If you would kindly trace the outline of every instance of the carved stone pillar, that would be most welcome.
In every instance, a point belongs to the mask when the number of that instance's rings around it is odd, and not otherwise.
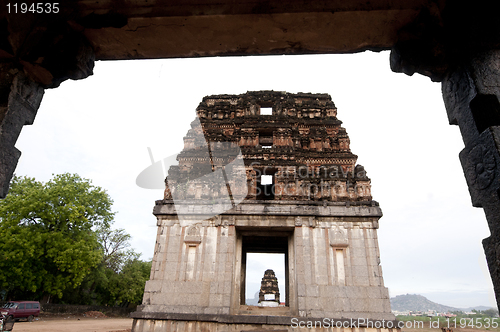
[[[13,77],[9,95],[8,94],[6,106],[1,107],[0,114],[1,118],[0,125],[0,197],[5,197],[8,191],[10,182],[18,162],[21,152],[15,148],[15,144],[24,125],[31,125],[33,122],[45,91],[40,84],[32,81],[22,72],[17,72]],[[4,100],[0,101],[4,105]]]
[[[0,198],[4,198],[7,194],[10,181],[17,165],[21,152],[14,147],[23,126],[32,124],[42,99],[45,88],[55,88],[68,79],[82,79],[91,75],[94,64],[94,51],[81,32],[82,28],[75,23],[70,24],[56,17],[30,15],[26,13],[21,21],[16,15],[8,16],[0,20],[0,26],[5,29],[6,33],[0,35]]]
[[[495,50],[480,53],[465,63],[450,71],[442,83],[443,96],[450,123],[459,126],[466,147],[460,152],[460,158],[471,196],[473,207],[483,207],[491,233],[491,236],[482,241],[494,287],[497,303],[500,303],[500,167],[500,101],[500,50]]]
[[[473,206],[483,208],[492,236],[482,240],[498,304],[500,304],[500,132],[500,26],[496,17],[500,7],[500,3],[495,1],[449,1],[434,8],[423,9],[413,22],[398,31],[398,40],[391,50],[390,64],[393,71],[411,75],[416,72],[429,77],[434,81],[442,81],[442,92],[450,124],[459,126],[465,146],[459,155],[469,189]]]

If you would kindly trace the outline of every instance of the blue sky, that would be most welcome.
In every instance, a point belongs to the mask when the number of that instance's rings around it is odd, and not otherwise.
[[[390,72],[388,52],[375,53],[367,52],[351,55],[272,56],[124,61],[97,61],[93,75],[85,80],[64,82],[58,89],[47,90],[33,126],[25,126],[16,145],[22,153],[16,173],[46,181],[54,174],[66,172],[77,173],[106,189],[114,200],[114,209],[117,213],[115,227],[124,228],[132,235],[132,245],[145,259],[152,258],[156,234],[156,222],[152,212],[155,200],[163,198],[162,190],[149,190],[136,187],[136,176],[151,163],[148,146],[157,161],[182,150],[183,138],[195,116],[195,109],[204,96],[212,94],[237,94],[255,90],[272,90],[294,92],[330,93],[338,109],[338,116],[350,136],[352,152],[359,156],[358,163],[363,165],[372,181],[372,193],[384,212],[378,233],[384,280],[392,296],[409,293],[421,294],[438,303],[459,307],[482,305],[495,306],[490,278],[487,271],[481,242],[489,233],[483,211],[472,206],[458,157],[463,144],[458,127],[449,125],[441,96],[441,86],[418,74],[413,77]]]

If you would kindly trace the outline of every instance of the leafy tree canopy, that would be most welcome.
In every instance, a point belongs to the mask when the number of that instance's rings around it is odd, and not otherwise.
[[[104,253],[102,260],[98,266],[92,269],[90,273],[85,277],[81,285],[65,291],[61,300],[63,303],[96,305],[121,306],[137,305],[141,303],[144,291],[145,282],[149,279],[151,268],[151,261],[143,261],[139,259],[140,255],[132,250],[129,243],[130,235],[126,233],[123,229],[112,229],[109,227],[99,227],[96,231],[101,247]]]
[[[100,225],[97,229],[97,233],[98,239],[104,254],[102,264],[116,273],[120,272],[120,271],[127,260],[133,258],[139,258],[140,255],[134,252],[130,247],[129,241],[131,237],[124,229],[112,229],[106,225]]]
[[[108,289],[110,296],[110,300],[109,304],[112,305],[117,303],[122,305],[135,304],[141,304],[144,291],[145,282],[149,280],[152,262],[148,262],[142,261],[137,258],[129,258],[125,263],[120,273],[114,274],[112,276],[109,280]]]
[[[486,309],[488,310],[481,311],[481,313],[489,317],[497,317],[498,315],[498,310],[494,308],[490,308],[492,309]]]
[[[109,227],[115,214],[111,211],[112,201],[108,194],[99,187],[93,186],[89,180],[83,179],[79,175],[66,173],[56,176],[45,184],[32,178],[14,176],[9,193],[5,199],[0,201],[0,279],[0,289],[6,289],[9,293],[9,297],[21,296],[35,298],[39,298],[43,295],[54,295],[61,297],[65,288],[78,286],[88,273],[102,261],[103,255],[98,238],[92,227]]]

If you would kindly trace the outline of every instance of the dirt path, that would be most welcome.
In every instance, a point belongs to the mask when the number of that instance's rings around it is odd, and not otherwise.
[[[70,319],[62,319],[40,320],[29,323],[31,322],[20,321],[15,323],[12,332],[130,332],[131,330],[133,320],[129,318],[72,318]]]

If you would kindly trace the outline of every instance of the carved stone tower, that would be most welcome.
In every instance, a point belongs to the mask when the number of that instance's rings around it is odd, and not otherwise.
[[[337,118],[337,110],[329,95],[320,94],[261,91],[235,95],[216,95],[204,97],[197,109],[197,116],[184,140],[184,149],[177,157],[178,165],[171,166],[168,174],[164,199],[157,201],[154,208],[158,229],[151,278],[146,284],[143,304],[134,315],[134,332],[199,329],[237,331],[267,324],[269,328],[290,329],[294,320],[305,321],[326,318],[336,320],[352,319],[384,321],[395,320],[390,307],[388,290],[384,287],[380,263],[377,235],[378,221],[382,214],[377,202],[372,200],[370,182],[363,167],[356,164],[357,156],[350,152],[348,135]],[[282,253],[285,258],[285,281],[285,307],[254,307],[245,305],[247,253]]]
[[[265,272],[261,282],[261,287],[259,293],[259,303],[263,304],[269,302],[274,302],[276,307],[280,302],[280,296],[277,278],[273,270],[269,269],[265,271]]]

